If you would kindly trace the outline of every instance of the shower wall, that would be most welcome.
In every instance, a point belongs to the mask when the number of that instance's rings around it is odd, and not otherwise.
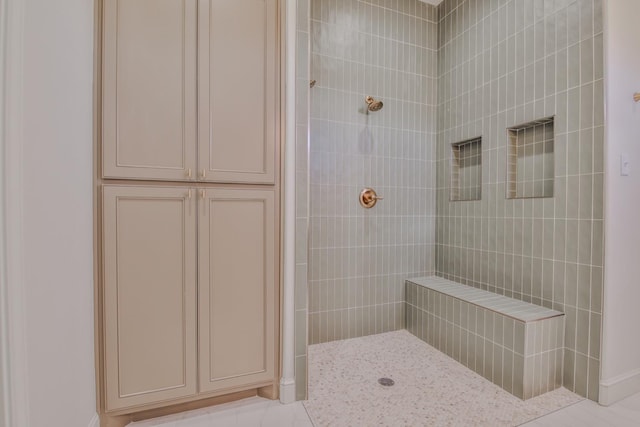
[[[311,0],[311,78],[318,82],[311,92],[309,226],[309,340],[311,344],[384,332],[404,328],[404,280],[408,277],[433,274],[435,270],[435,151],[437,88],[437,14],[435,8],[415,0],[375,1],[339,0]],[[383,199],[372,209],[362,209],[357,198],[364,187],[373,187]],[[384,107],[378,112],[367,112],[365,101],[367,94],[383,101]]]
[[[602,0],[445,0],[439,7],[437,178],[437,274],[449,279],[566,312],[564,386],[593,400],[598,398],[603,275],[603,150],[604,128]],[[552,188],[543,185],[544,198],[508,198],[507,171],[524,162],[520,158],[507,168],[509,147],[516,139],[508,137],[507,128],[554,116],[552,143],[543,131],[538,141],[533,130],[530,151],[519,151],[518,157],[531,157],[531,166],[544,157],[544,164],[553,165]],[[482,136],[481,182],[481,201],[450,201],[452,144]]]

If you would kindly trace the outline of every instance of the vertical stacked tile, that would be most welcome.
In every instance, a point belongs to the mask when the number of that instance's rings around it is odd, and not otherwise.
[[[467,301],[461,296],[450,295],[409,280],[406,283],[407,307],[407,331],[509,392],[522,399],[528,399],[558,388],[562,385],[564,335],[564,315],[549,318],[543,315],[539,318],[531,317],[527,320],[510,317],[496,309],[485,308],[480,304]]]
[[[390,331],[404,328],[404,279],[411,276],[433,274],[435,267],[435,150],[437,87],[437,15],[434,7],[416,0],[377,1],[369,0],[311,0],[311,79],[318,81],[311,91],[310,149],[309,328],[309,343],[317,343]],[[358,202],[359,192],[366,187],[371,187],[384,197],[373,209],[365,210]],[[365,98],[369,95],[385,103],[379,112],[367,112]]]
[[[523,388],[524,394],[521,398],[526,399],[537,396],[562,386],[562,375],[563,363],[565,315],[526,323],[525,327],[524,370]]]
[[[296,217],[296,247],[295,294],[295,360],[296,400],[305,400],[307,396],[307,357],[308,335],[308,249],[307,245],[309,213],[308,205],[309,145],[308,131],[309,121],[309,92],[310,88],[309,65],[309,54],[310,0],[297,0],[297,4],[296,73]]]
[[[455,201],[481,200],[482,168],[482,151],[481,138],[474,138],[474,139],[457,143],[452,145],[451,180],[450,200]]]
[[[594,400],[598,399],[603,273],[603,168],[604,121],[602,0],[445,0],[439,7],[437,178],[436,271],[439,276],[561,311],[566,314],[564,373],[563,385],[573,391]],[[553,197],[508,198],[509,129],[550,116],[554,118],[553,169]],[[450,201],[451,163],[451,144],[482,136],[482,201]],[[526,185],[518,197],[551,195],[547,188],[529,194]]]

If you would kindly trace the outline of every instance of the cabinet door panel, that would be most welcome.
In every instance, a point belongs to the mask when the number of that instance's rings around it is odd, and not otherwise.
[[[213,391],[273,380],[275,375],[275,277],[275,255],[274,192],[270,190],[237,190],[216,189],[206,191],[204,201],[198,208],[202,215],[199,224],[199,320],[200,342],[200,391]]]
[[[201,0],[199,15],[199,171],[203,180],[222,182],[257,183],[274,183],[274,178],[277,110],[278,106],[277,90],[279,86],[277,32],[277,0]]]
[[[194,395],[196,390],[196,202],[190,198],[188,189],[105,186],[103,190],[104,287],[105,351],[107,411],[175,398]]]
[[[189,169],[195,177],[196,135],[196,104],[197,0],[105,0],[104,11],[103,173],[105,177],[118,178],[179,180],[189,180]]]

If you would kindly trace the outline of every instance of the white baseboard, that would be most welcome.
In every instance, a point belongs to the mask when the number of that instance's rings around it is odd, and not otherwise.
[[[287,380],[282,379],[280,383],[280,403],[285,404],[294,403],[296,394],[295,391],[295,379]]]
[[[100,427],[100,417],[98,414],[94,414],[90,421],[89,422],[89,426],[87,427]]]
[[[630,372],[613,378],[608,380],[603,380],[600,382],[599,395],[599,403],[604,406],[608,406],[634,394],[640,392],[640,369],[635,370]]]
[[[88,427],[100,427],[100,419],[98,414],[96,413],[89,422]]]

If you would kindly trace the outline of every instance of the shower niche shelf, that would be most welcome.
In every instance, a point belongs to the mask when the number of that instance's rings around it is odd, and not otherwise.
[[[475,138],[451,144],[451,182],[450,201],[468,201],[481,200],[482,174],[482,137]]]
[[[540,198],[553,197],[554,191],[554,117],[548,117],[515,126],[507,129],[508,138],[507,161],[507,198],[511,199],[520,198]]]

